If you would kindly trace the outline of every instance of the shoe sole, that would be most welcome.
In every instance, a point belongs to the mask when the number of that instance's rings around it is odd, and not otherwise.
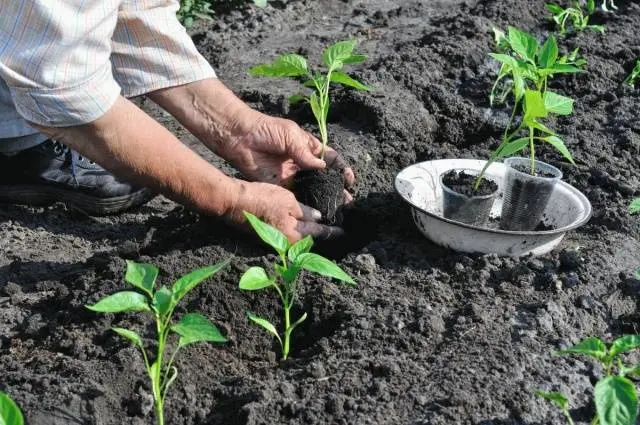
[[[61,202],[72,208],[77,209],[92,215],[106,215],[119,213],[131,208],[139,206],[151,200],[156,195],[150,189],[143,189],[131,194],[117,197],[107,198],[102,198],[96,197],[79,192],[74,192],[54,187],[19,185],[17,186],[0,186],[0,203],[21,204],[33,206],[41,206],[50,205],[57,202]]]

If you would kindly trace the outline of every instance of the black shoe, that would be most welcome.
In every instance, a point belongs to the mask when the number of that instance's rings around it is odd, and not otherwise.
[[[119,180],[97,164],[91,161],[59,142],[48,140],[37,146],[23,151],[13,156],[0,155],[0,202],[33,205],[43,205],[60,202],[94,215],[111,214],[121,212],[129,208],[141,205],[153,198],[154,194],[149,189],[138,188]]]

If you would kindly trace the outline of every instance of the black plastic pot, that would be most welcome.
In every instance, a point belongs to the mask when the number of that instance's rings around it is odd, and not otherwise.
[[[514,157],[504,160],[506,166],[504,194],[500,226],[503,230],[524,231],[535,230],[541,221],[548,202],[558,181],[562,178],[562,172],[557,168],[543,162],[535,161],[535,175],[530,174],[531,162],[529,158]]]
[[[454,220],[463,223],[478,226],[484,226],[488,220],[493,204],[498,192],[498,185],[490,179],[486,180],[493,183],[494,189],[492,193],[483,195],[468,195],[457,191],[444,183],[443,179],[449,172],[464,173],[475,177],[480,173],[476,170],[457,169],[450,170],[440,175],[440,182],[443,189],[443,216],[448,219]]]

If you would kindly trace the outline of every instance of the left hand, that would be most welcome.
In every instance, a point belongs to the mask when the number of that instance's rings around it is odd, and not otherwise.
[[[355,179],[353,171],[334,149],[327,147],[324,161],[319,158],[322,148],[321,142],[312,135],[301,128],[291,120],[273,117],[258,113],[246,127],[233,132],[231,137],[219,144],[216,150],[221,156],[230,162],[244,175],[251,180],[271,183],[285,186],[289,184],[298,170],[303,169],[323,169],[329,167],[338,169],[343,173],[347,187],[353,186]],[[351,202],[352,197],[345,189],[345,203]]]

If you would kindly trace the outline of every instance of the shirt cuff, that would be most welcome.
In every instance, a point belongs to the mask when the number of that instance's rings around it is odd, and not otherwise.
[[[9,87],[18,113],[28,122],[47,127],[64,127],[80,125],[92,122],[104,115],[113,105],[120,94],[120,87],[113,77],[111,70],[111,64],[108,62],[87,79],[73,86],[52,89]]]

